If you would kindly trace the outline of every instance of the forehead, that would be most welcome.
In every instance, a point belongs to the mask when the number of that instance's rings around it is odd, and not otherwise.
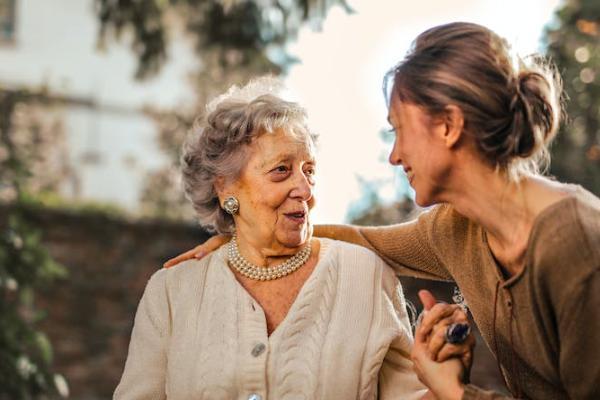
[[[280,161],[283,159],[302,159],[306,161],[314,161],[315,152],[313,143],[310,138],[295,134],[284,129],[278,129],[273,132],[264,133],[254,140],[251,146],[252,156],[253,160],[261,164]]]
[[[389,104],[388,111],[388,115],[387,117],[388,121],[391,125],[395,125],[399,123],[400,117],[399,113],[400,114],[402,106],[402,103],[398,96],[393,96],[393,94]]]
[[[394,126],[410,124],[412,125],[417,124],[427,124],[429,120],[428,114],[419,106],[411,103],[401,101],[398,97],[394,97],[390,103],[390,106],[388,112],[388,121]]]

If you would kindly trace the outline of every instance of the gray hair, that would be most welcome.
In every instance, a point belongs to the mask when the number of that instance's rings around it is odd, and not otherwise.
[[[184,145],[181,160],[183,184],[186,196],[191,202],[198,216],[200,224],[209,231],[220,233],[232,233],[235,228],[233,218],[221,208],[215,186],[216,178],[222,178],[226,182],[232,182],[238,179],[249,158],[248,148],[254,140],[263,134],[282,129],[312,147],[317,137],[308,130],[306,112],[298,103],[286,101],[279,97],[282,87],[272,78],[262,78],[252,81],[242,88],[234,86],[208,104],[206,114],[197,119]]]

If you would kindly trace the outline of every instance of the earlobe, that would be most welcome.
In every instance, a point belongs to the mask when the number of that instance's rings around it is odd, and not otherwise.
[[[220,176],[215,179],[214,184],[214,188],[221,202],[226,196],[225,191],[225,182],[223,177]]]
[[[452,148],[457,145],[462,136],[464,127],[464,116],[462,110],[458,107],[454,105],[446,105],[445,122],[446,128],[444,136],[445,143],[447,148]]]

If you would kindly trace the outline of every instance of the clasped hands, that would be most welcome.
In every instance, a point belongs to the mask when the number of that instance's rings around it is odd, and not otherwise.
[[[452,344],[447,341],[446,334],[448,327],[453,324],[469,324],[467,315],[461,306],[454,304],[439,303],[429,291],[420,290],[419,297],[425,309],[420,317],[415,332],[415,341],[411,355],[415,371],[420,381],[430,389],[423,399],[456,400],[463,398],[464,384],[467,383],[473,358],[473,350],[475,343],[474,334],[469,334],[461,344]]]

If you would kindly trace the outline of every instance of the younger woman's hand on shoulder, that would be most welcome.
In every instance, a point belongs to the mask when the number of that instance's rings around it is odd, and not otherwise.
[[[206,255],[210,253],[229,241],[231,237],[228,235],[217,235],[210,238],[204,243],[173,258],[164,263],[163,266],[165,268],[169,268],[178,264],[184,261],[192,259],[201,259]]]

